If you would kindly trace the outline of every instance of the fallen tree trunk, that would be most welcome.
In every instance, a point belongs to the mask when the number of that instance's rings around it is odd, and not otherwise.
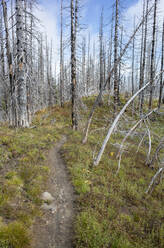
[[[163,136],[159,143],[159,145],[158,145],[154,154],[150,162],[149,164],[148,162],[148,166],[151,167],[156,159],[158,154],[160,151],[160,150],[164,148],[164,138]]]
[[[163,167],[159,169],[152,179],[148,187],[148,188],[145,193],[148,194],[151,188],[160,174],[164,171],[164,167]],[[152,190],[153,190],[153,189],[152,188]]]
[[[123,146],[128,137],[132,134],[132,133],[142,122],[143,121],[147,118],[154,112],[158,109],[157,108],[153,110],[147,114],[134,125],[129,131],[124,138],[121,144],[120,149],[118,154],[119,158],[117,173],[116,173],[117,175],[119,171],[121,166],[121,160],[123,152]]]
[[[150,80],[149,82],[134,94],[128,101],[124,106],[120,112],[116,117],[111,127],[109,128],[106,138],[105,138],[101,148],[95,161],[94,162],[94,166],[97,166],[99,163],[103,154],[107,144],[110,138],[112,133],[116,126],[119,120],[125,111],[126,109],[129,105],[136,97],[137,96],[150,85]],[[155,77],[157,78],[162,72],[161,72]]]

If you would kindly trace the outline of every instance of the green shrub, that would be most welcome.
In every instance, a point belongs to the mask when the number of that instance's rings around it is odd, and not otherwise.
[[[78,216],[76,225],[77,235],[77,247],[80,248],[80,247],[93,248],[108,247],[109,242],[109,238],[110,238],[107,232],[107,228],[105,231],[103,220],[99,221],[94,214],[94,213],[87,212],[83,212]]]
[[[17,222],[13,222],[8,225],[4,225],[0,227],[0,246],[1,244],[3,248],[11,248],[9,247],[16,248],[25,248],[29,247],[30,243],[29,233],[28,233],[26,228],[21,223]]]

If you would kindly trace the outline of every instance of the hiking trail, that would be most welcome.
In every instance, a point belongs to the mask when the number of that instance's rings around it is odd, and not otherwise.
[[[65,164],[62,158],[61,153],[61,148],[66,141],[66,137],[63,137],[49,152],[47,162],[50,169],[50,174],[48,182],[47,191],[54,197],[54,201],[49,205],[45,204],[44,209],[44,213],[43,218],[38,218],[33,228],[34,242],[33,247],[42,248],[73,248],[73,224],[75,208],[74,207],[75,196],[72,184]]]

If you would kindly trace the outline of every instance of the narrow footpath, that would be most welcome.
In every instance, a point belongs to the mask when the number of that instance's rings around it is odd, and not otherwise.
[[[50,176],[48,184],[48,188],[47,191],[54,197],[54,201],[50,205],[43,204],[44,212],[44,217],[41,219],[39,218],[33,228],[34,240],[33,248],[73,248],[73,230],[74,210],[75,212],[74,205],[75,197],[73,187],[71,183],[67,169],[60,152],[61,148],[67,139],[63,136],[62,140],[57,143],[55,147],[50,150],[48,158],[47,163],[49,163],[50,172]]]

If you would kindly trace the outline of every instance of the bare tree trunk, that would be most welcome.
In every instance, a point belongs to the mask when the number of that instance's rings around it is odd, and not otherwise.
[[[153,95],[153,87],[155,72],[154,62],[155,58],[155,42],[156,30],[156,26],[157,10],[157,4],[158,0],[153,0],[155,1],[154,8],[154,18],[153,29],[152,44],[151,60],[150,80],[150,91],[149,106],[149,111],[152,107]]]
[[[106,42],[105,41],[105,44],[103,46],[103,73],[104,71],[103,76],[103,85],[106,78],[106,44],[105,46]]]
[[[78,0],[76,0],[75,7],[74,6],[74,0],[71,0],[71,74],[72,92],[72,126],[73,130],[77,130],[78,126],[78,121],[77,104],[77,87],[76,70],[76,40],[77,24],[77,20],[78,4]]]
[[[63,0],[61,0],[61,14],[60,12],[61,17],[60,30],[61,28],[60,33],[60,102],[62,108],[64,104],[64,98],[63,94],[64,88],[64,73],[63,68],[64,70],[63,59]]]
[[[26,87],[25,58],[24,36],[24,32],[23,11],[23,0],[16,0],[16,26],[17,32],[16,30],[17,40],[17,73],[16,77],[17,81],[17,89],[18,97],[17,95],[18,105],[18,113],[17,126],[20,127],[29,127],[28,115],[27,108],[27,96]]]
[[[142,72],[143,60],[143,51],[144,37],[144,21],[142,27],[141,43],[140,60],[140,75],[139,86],[139,90],[142,86],[141,84],[142,82],[141,77],[142,79],[142,74],[143,70]],[[143,0],[143,18],[145,14],[145,0]],[[141,96],[140,94],[139,97],[139,107],[140,109]]]
[[[93,47],[92,62],[92,75],[93,83],[94,91],[97,92],[97,89],[95,76],[96,62],[95,64],[96,58],[96,53],[95,55],[96,51],[95,46],[95,42],[93,43]]]
[[[43,52],[43,38],[41,34],[40,49],[40,59],[39,57],[40,63],[40,82],[41,80],[40,85],[41,98],[40,96],[41,99],[40,104],[41,102],[41,107],[44,107],[44,92],[43,88],[44,84],[44,62],[43,55],[44,57]]]
[[[47,79],[48,88],[47,91],[47,102],[48,106],[51,106],[51,82],[50,67],[51,62],[50,60],[51,48],[49,48],[47,38],[46,36],[46,65],[47,69],[46,67]]]
[[[162,40],[162,45],[161,60],[161,68],[160,83],[160,88],[159,95],[158,108],[160,109],[162,99],[163,85],[164,85],[163,82],[163,72],[162,74],[163,69],[164,65],[163,67],[164,63],[163,61],[164,59],[164,22],[163,20],[163,25]]]
[[[86,42],[85,38],[83,38],[82,47],[82,87],[83,91],[82,91],[84,95],[88,94],[86,92],[86,80],[85,82],[86,78]]]
[[[114,10],[112,16],[111,29],[110,40],[109,51],[108,66],[108,75],[111,69],[112,63],[113,44],[113,31],[114,17]],[[108,84],[109,96],[108,105],[110,102],[110,97],[111,83],[111,78],[110,78]]]
[[[8,88],[7,83],[5,80],[5,61],[4,46],[4,42],[3,29],[3,25],[2,14],[0,17],[0,62],[1,60],[0,67],[0,74],[1,78],[0,79],[2,80],[2,84],[4,89],[4,96],[3,94],[4,99],[3,99],[4,101],[4,105],[5,103],[4,107],[6,108],[2,109],[5,111],[6,117],[8,117],[8,96],[7,92]],[[1,11],[0,13],[1,15]]]
[[[121,80],[121,70],[122,64],[120,60],[119,67],[119,73],[118,80],[119,78],[118,83],[118,91],[120,95]],[[121,28],[121,32],[120,47],[120,55],[122,51],[123,34],[123,25]],[[120,98],[118,103],[119,105],[120,103]]]
[[[50,53],[49,66],[49,71],[50,77],[49,92],[49,106],[52,106],[53,105],[52,98],[52,52],[53,54],[52,47],[52,39],[51,41]]]
[[[11,0],[11,18],[12,32],[12,52],[14,57],[15,43],[14,27],[14,19],[13,14],[14,16],[13,9],[13,0]]]
[[[119,16],[118,10],[118,6],[119,0],[116,0],[115,5],[115,27],[114,44],[114,113],[118,112],[117,111],[117,109],[119,102],[119,89],[118,72],[118,62],[117,64],[118,58],[118,14]]]
[[[132,92],[132,97],[134,94],[134,77],[135,63],[135,36],[133,40],[132,51],[132,73],[131,78]],[[132,112],[132,116],[134,113],[134,106],[135,104],[133,100]],[[135,29],[135,17],[134,19],[134,31]]]
[[[9,36],[8,19],[7,8],[6,1],[2,0],[3,14],[4,19],[5,33],[6,46],[7,58],[9,74],[10,90],[10,95],[9,112],[9,122],[11,126],[15,126],[16,122],[15,118],[16,118],[15,110],[14,105],[14,99],[15,101],[14,92],[14,84],[13,65],[11,49],[10,41]]]
[[[1,48],[0,52],[1,51],[0,55],[1,67],[2,78],[4,81],[5,73],[5,62],[4,58],[5,59],[4,53],[4,49],[3,34],[3,25],[2,18],[0,15],[0,50]]]
[[[144,58],[146,58],[147,42],[147,29],[148,21],[148,17],[146,17],[145,20],[145,32],[144,36],[143,49],[142,64],[142,68],[140,80],[140,86],[141,88],[144,84],[145,72],[146,59]],[[144,97],[144,93],[143,91],[140,95],[140,114],[141,116],[143,111]],[[147,0],[146,7],[146,12],[148,11],[149,7],[149,0]]]
[[[24,4],[25,18],[25,62],[27,65],[28,61],[28,39],[27,34],[28,30],[27,23],[27,0],[24,0]],[[26,83],[27,99],[27,106],[28,120],[29,124],[31,122],[31,118],[30,99],[31,98],[30,89],[31,80],[28,78]],[[33,67],[32,63],[31,59],[32,61],[32,53],[31,55],[32,47],[31,38],[33,34],[31,33],[33,32],[32,27],[32,18],[33,20],[32,13],[32,4],[30,1],[30,7],[31,17],[30,15],[31,20],[30,35],[30,75],[32,79],[32,67]]]
[[[104,82],[103,67],[103,9],[102,9],[100,21],[100,29],[99,34],[100,50],[99,56],[100,62],[99,62],[100,64],[100,79],[99,88],[100,92],[102,87],[103,87]],[[99,102],[99,105],[102,105],[102,96]]]
[[[88,52],[87,63],[87,67],[86,82],[86,92],[87,96],[89,96],[90,82],[91,81],[90,78],[91,74],[90,76],[91,73],[90,72],[91,67],[90,69],[90,34],[89,32],[88,39]]]
[[[0,54],[1,68],[2,77],[4,78],[5,74],[5,63],[4,58],[5,60],[4,49],[4,45],[3,38],[4,40],[3,33],[3,23],[2,16],[0,16],[0,49],[1,53]],[[0,13],[1,15],[1,11]]]
[[[27,87],[28,88],[27,95],[27,99],[28,111],[28,115],[29,123],[31,123],[32,116],[34,113],[35,112],[34,107],[34,103],[32,99],[33,98],[32,89],[34,85],[34,76],[33,69],[34,65],[33,60],[34,62],[33,57],[33,28],[34,24],[33,11],[33,4],[34,3],[30,2],[30,14],[31,12],[30,21],[30,68],[31,80],[28,81],[29,86],[28,84]]]
[[[133,39],[132,52],[132,76],[131,74],[132,78],[131,77],[132,84],[132,97],[134,94],[134,70],[135,56],[135,38]],[[134,30],[135,28],[135,19],[134,21]]]

